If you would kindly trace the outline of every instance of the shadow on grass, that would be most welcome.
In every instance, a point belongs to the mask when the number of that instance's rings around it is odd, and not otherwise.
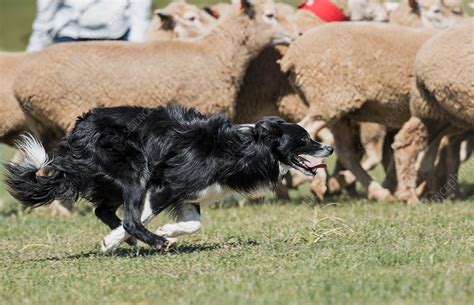
[[[243,241],[234,242],[214,243],[192,244],[179,245],[174,248],[168,250],[162,249],[156,249],[144,247],[120,248],[109,254],[105,254],[98,250],[93,250],[76,254],[64,256],[57,256],[28,260],[28,262],[66,261],[70,261],[82,259],[91,259],[109,257],[131,258],[140,257],[148,257],[160,255],[176,255],[189,254],[199,252],[206,252],[215,251],[220,249],[239,248],[246,248],[258,245],[258,242],[254,240],[247,240]]]

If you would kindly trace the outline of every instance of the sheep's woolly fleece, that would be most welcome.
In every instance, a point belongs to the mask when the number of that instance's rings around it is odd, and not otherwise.
[[[454,124],[469,128],[474,128],[474,20],[470,20],[460,24],[449,30],[443,31],[432,38],[422,47],[417,55],[415,67],[416,79],[413,88],[413,95],[410,105],[413,115],[422,118],[443,121],[448,121]]]
[[[399,128],[409,117],[410,78],[412,77],[413,63],[417,52],[421,45],[435,33],[433,30],[409,28],[391,24],[371,23],[334,23],[312,29],[295,41],[281,61],[282,70],[287,73],[306,103],[310,105],[310,114],[323,121],[331,122],[348,114],[352,114],[354,119],[380,123],[388,127]]]
[[[33,54],[21,53],[11,53],[1,52],[0,55],[0,112],[0,142],[11,145],[13,145],[14,139],[16,139],[20,133],[26,131],[26,127],[25,116],[13,93],[12,87],[18,69],[22,63],[33,56]]]
[[[222,113],[233,116],[235,98],[248,64],[265,47],[269,44],[274,33],[274,29],[260,20],[264,10],[273,4],[267,1],[254,1],[256,18],[251,19],[238,9],[224,18],[210,34],[198,41],[174,41],[139,43],[106,42],[67,44],[53,46],[40,53],[32,63],[23,67],[14,83],[14,94],[22,105],[29,104],[28,114],[52,129],[65,132],[74,125],[75,117],[94,107],[101,106],[128,105],[156,106],[178,101],[184,106],[193,106],[203,113]]]

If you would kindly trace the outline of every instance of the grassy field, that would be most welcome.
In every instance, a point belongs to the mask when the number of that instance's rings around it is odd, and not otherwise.
[[[359,304],[363,305],[394,304],[472,304],[474,292],[474,158],[460,170],[463,188],[470,197],[463,201],[450,201],[411,208],[401,203],[381,204],[359,199],[331,198],[323,204],[316,203],[308,194],[307,186],[293,193],[290,203],[270,199],[261,204],[240,206],[229,204],[203,208],[203,230],[194,236],[183,238],[175,249],[168,251],[151,250],[142,244],[136,249],[124,245],[113,255],[102,255],[99,250],[99,241],[109,230],[93,216],[86,202],[77,204],[77,211],[71,219],[52,218],[40,212],[23,211],[6,192],[0,177],[0,305],[21,304],[109,304],[113,305],[190,304],[296,304]],[[34,12],[34,0],[0,0],[0,50],[22,50],[26,45]],[[12,157],[13,150],[0,146],[0,160],[5,161]],[[166,216],[161,216],[149,226],[153,229],[167,221]],[[372,173],[380,179],[382,175],[380,168]],[[168,1],[155,1],[155,8]]]
[[[199,234],[182,239],[177,248],[169,251],[152,250],[143,245],[133,249],[124,245],[112,256],[100,254],[99,241],[109,230],[92,215],[86,203],[79,203],[76,214],[70,219],[56,219],[38,212],[22,211],[14,201],[4,194],[0,212],[0,304],[198,304],[412,304],[471,304],[474,294],[474,198],[464,201],[427,204],[412,208],[400,203],[386,204],[343,198],[330,199],[324,204],[316,204],[304,188],[294,193],[292,202],[268,201],[262,204],[239,207],[232,205],[205,207],[203,211],[203,229]],[[474,163],[472,159],[462,172],[465,189],[472,191],[474,180],[472,173]],[[153,229],[167,221],[166,216],[161,216],[149,226]],[[9,150],[4,157],[12,155]]]

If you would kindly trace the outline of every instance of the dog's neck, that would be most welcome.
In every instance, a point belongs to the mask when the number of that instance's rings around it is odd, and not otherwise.
[[[237,124],[233,126],[234,142],[230,144],[231,148],[227,162],[227,166],[231,168],[232,174],[226,177],[225,184],[239,192],[246,192],[261,188],[272,188],[279,182],[282,175],[286,174],[286,169],[280,164],[270,147],[261,141],[255,136],[253,124]]]

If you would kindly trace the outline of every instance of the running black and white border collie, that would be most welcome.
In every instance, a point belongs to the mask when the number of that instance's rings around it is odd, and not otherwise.
[[[313,141],[303,127],[289,123],[277,117],[267,117],[253,125],[237,125],[222,115],[206,116],[194,110],[172,105],[166,107],[150,108],[130,107],[96,108],[79,118],[71,134],[61,142],[52,159],[49,159],[42,145],[33,136],[25,135],[17,147],[25,154],[22,162],[7,164],[6,181],[13,196],[27,206],[34,207],[48,204],[57,199],[72,199],[85,198],[95,206],[95,215],[113,230],[102,240],[102,251],[107,252],[114,250],[124,241],[134,243],[137,239],[153,247],[168,246],[176,241],[177,236],[194,233],[200,229],[200,204],[212,203],[234,193],[246,194],[257,189],[274,187],[290,167],[309,175],[315,175],[318,168],[326,166],[309,161],[310,157],[323,158],[332,154],[333,149],[329,146]],[[165,209],[177,217],[176,223],[163,225],[155,234],[145,228],[145,224]],[[124,212],[123,222],[116,214],[118,207],[123,205]]]

